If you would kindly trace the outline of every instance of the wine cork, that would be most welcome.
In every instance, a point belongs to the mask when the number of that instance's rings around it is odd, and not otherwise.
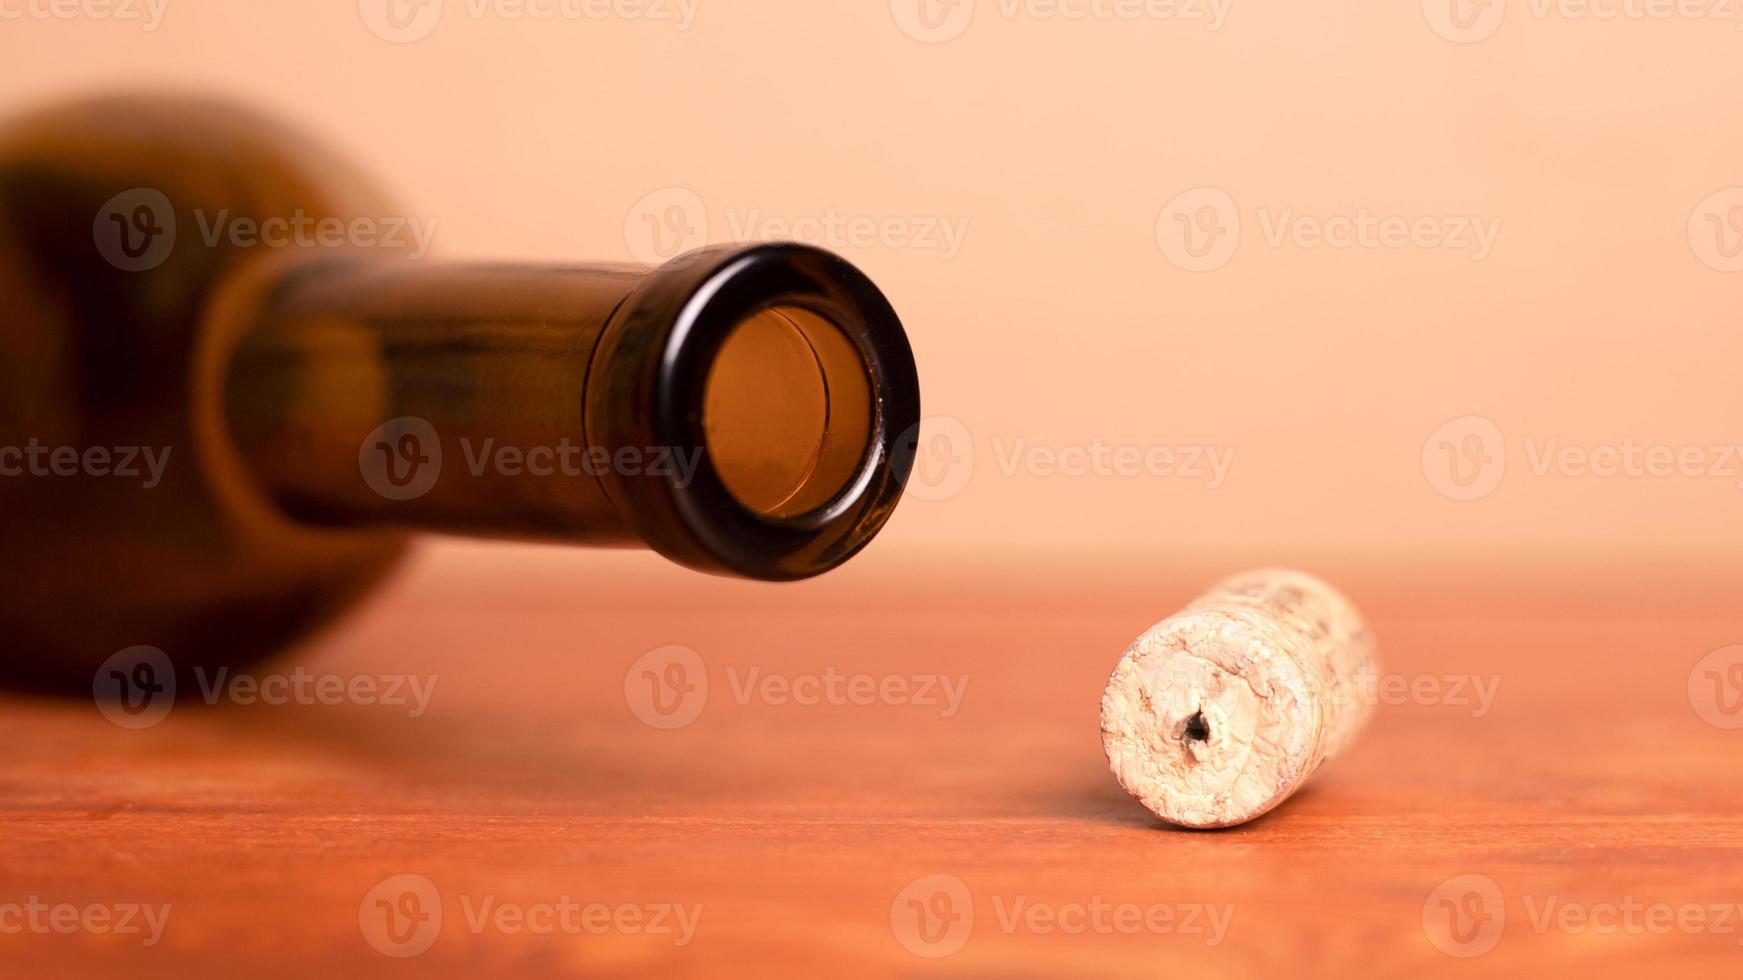
[[[1169,824],[1197,828],[1229,827],[1254,819],[1290,797],[1320,765],[1347,747],[1371,715],[1378,660],[1373,642],[1355,607],[1336,590],[1308,574],[1266,569],[1225,578],[1183,610],[1149,629],[1128,648],[1112,673],[1101,702],[1103,746],[1120,785]]]

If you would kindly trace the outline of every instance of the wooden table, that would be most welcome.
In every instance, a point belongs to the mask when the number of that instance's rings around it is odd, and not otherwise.
[[[357,615],[264,673],[435,678],[428,707],[366,703],[216,704],[186,689],[162,723],[134,731],[109,722],[89,701],[0,703],[7,755],[0,767],[0,928],[18,927],[35,899],[40,927],[0,935],[4,976],[926,976],[1391,976],[1437,974],[1736,976],[1743,967],[1743,733],[1743,708],[1689,677],[1706,652],[1743,640],[1733,581],[1692,593],[1672,575],[1640,594],[1541,577],[1354,575],[1339,580],[1367,611],[1392,678],[1370,730],[1301,794],[1264,819],[1223,833],[1166,830],[1120,791],[1105,768],[1095,714],[1105,675],[1127,642],[1206,583],[1205,573],[1111,575],[1069,568],[1004,573],[866,562],[812,583],[776,588],[688,575],[648,557],[444,548],[424,555]],[[125,904],[171,907],[156,942],[93,928],[54,929],[55,905],[119,917]],[[708,687],[651,707],[654,679],[697,682],[669,668],[671,644],[694,650]],[[963,686],[953,713],[938,677]]]

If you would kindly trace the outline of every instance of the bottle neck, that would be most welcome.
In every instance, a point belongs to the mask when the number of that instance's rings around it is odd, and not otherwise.
[[[599,545],[647,546],[694,568],[764,579],[800,579],[836,566],[869,542],[892,512],[906,478],[919,419],[918,383],[906,337],[886,299],[860,271],[830,253],[794,244],[707,248],[653,269],[605,266],[451,265],[344,258],[268,271],[221,303],[223,319],[238,326],[228,352],[215,353],[227,443],[260,492],[291,520],[335,528],[385,527]]]
[[[589,445],[583,415],[590,358],[612,314],[649,271],[637,269],[355,261],[293,268],[274,284],[232,358],[224,398],[230,435],[260,486],[292,519],[331,526],[393,526],[467,535],[561,540],[598,545],[639,543],[603,488],[603,466],[639,464],[627,447]],[[691,460],[701,447],[677,447]]]

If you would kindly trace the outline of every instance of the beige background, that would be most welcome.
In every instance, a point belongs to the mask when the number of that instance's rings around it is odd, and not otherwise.
[[[863,266],[889,293],[913,335],[933,445],[962,460],[904,506],[856,575],[895,569],[1214,568],[1282,561],[1388,576],[1401,567],[1477,570],[1497,576],[1594,575],[1620,585],[1670,569],[1728,569],[1739,544],[1743,460],[1729,460],[1729,475],[1611,477],[1535,471],[1532,452],[1546,443],[1700,447],[1743,443],[1740,407],[1743,181],[1743,2],[1710,0],[1718,19],[1602,17],[1515,0],[1469,8],[1386,0],[1317,4],[1232,0],[1220,29],[1206,29],[1207,0],[1168,17],[1103,18],[1112,0],[1079,19],[1044,18],[1051,5],[927,0],[696,0],[688,30],[646,16],[519,18],[506,2],[474,17],[464,0],[421,9],[428,36],[396,44],[377,36],[381,0],[168,0],[158,27],[102,15],[107,5],[0,0],[4,110],[88,91],[155,86],[224,94],[298,122],[387,178],[411,214],[435,221],[442,256],[620,260],[673,244],[650,238],[648,216],[697,240],[739,238],[752,218],[855,217],[920,231],[934,219],[966,231],[953,255],[930,239],[822,240]],[[1212,446],[1235,456],[1225,479],[1006,472],[1005,454],[1023,446]],[[1420,220],[1437,236],[1472,218],[1498,231],[1491,248],[1334,248],[1268,234],[1282,215]],[[1483,499],[1452,501],[1448,449],[1497,431],[1506,456]],[[1192,272],[1175,212],[1224,227],[1220,268]],[[497,548],[444,546],[440,560],[498,561]],[[573,558],[640,565],[649,557]]]

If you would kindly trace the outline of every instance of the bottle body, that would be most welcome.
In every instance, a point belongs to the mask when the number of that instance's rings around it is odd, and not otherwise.
[[[170,651],[182,669],[248,662],[320,627],[386,574],[402,551],[405,535],[389,528],[342,534],[288,520],[255,492],[250,475],[225,447],[220,378],[208,351],[241,324],[214,323],[208,309],[233,278],[282,255],[238,247],[225,237],[208,246],[199,235],[200,218],[263,219],[299,211],[318,218],[389,211],[363,178],[249,114],[206,103],[119,97],[58,107],[12,122],[0,135],[0,274],[7,314],[0,328],[0,447],[27,451],[0,458],[0,534],[6,560],[0,574],[0,625],[8,643],[0,680],[14,686],[90,693],[94,669],[119,649],[144,644]],[[96,449],[108,452],[109,466],[97,466]]]
[[[817,575],[859,551],[890,515],[911,457],[898,447],[918,422],[917,378],[899,321],[872,284],[842,259],[798,245],[708,248],[656,269],[603,265],[466,265],[345,248],[253,249],[205,233],[213,222],[390,214],[362,181],[275,127],[241,112],[169,101],[118,99],[65,107],[18,123],[0,135],[0,275],[12,315],[0,339],[6,358],[0,422],[0,491],[0,527],[9,560],[0,594],[0,625],[16,643],[3,677],[12,684],[75,689],[114,651],[143,644],[169,650],[179,669],[241,663],[280,648],[352,602],[392,566],[410,530],[648,548],[699,569],[774,580]],[[99,450],[156,467],[137,481],[93,465]],[[38,472],[30,455],[64,462],[70,450],[78,465]]]

